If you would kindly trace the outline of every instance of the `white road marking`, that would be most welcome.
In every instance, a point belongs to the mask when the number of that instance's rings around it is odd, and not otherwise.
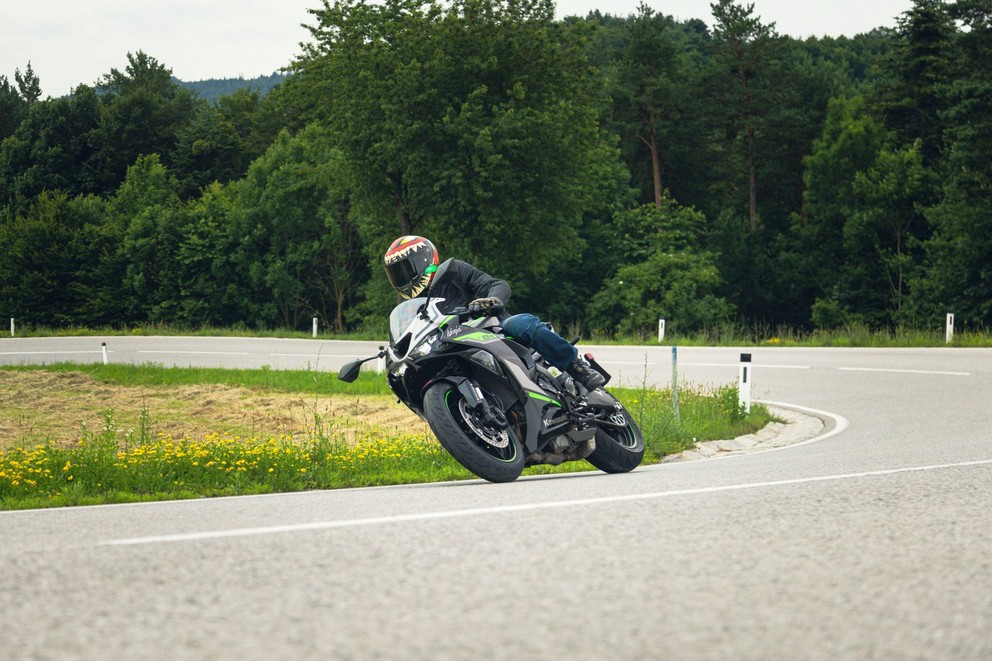
[[[270,357],[293,357],[316,358],[342,358],[359,359],[368,356],[360,356],[353,354],[318,354],[296,353],[270,353]]]
[[[48,355],[55,354],[59,355],[68,354],[91,354],[95,353],[98,354],[102,353],[102,349],[95,350],[87,350],[65,351],[32,351],[10,352],[0,352],[0,355]]]
[[[833,475],[773,481],[606,497],[457,510],[297,524],[130,538],[117,539],[100,542],[102,546],[128,546],[195,541],[286,533],[429,521],[499,514],[579,507],[695,495],[747,490],[823,482],[837,481],[957,468],[992,465],[992,459],[974,461]]]
[[[971,373],[967,372],[943,371],[919,370],[899,369],[877,368],[845,367],[839,367],[839,371],[873,372],[890,373],[910,374],[933,375],[960,376],[971,376]]]
[[[135,353],[144,354],[158,354],[181,355],[221,355],[244,356],[253,355],[249,352],[235,352],[213,351],[186,351],[164,350],[140,350]]]
[[[717,367],[738,368],[741,363],[711,363],[683,362],[679,361],[679,366],[700,367]],[[811,366],[803,365],[777,365],[754,363],[754,368],[789,369],[801,369],[799,370],[811,369]],[[632,365],[645,366],[645,361],[617,361],[606,359],[597,359],[597,362],[612,365]]]

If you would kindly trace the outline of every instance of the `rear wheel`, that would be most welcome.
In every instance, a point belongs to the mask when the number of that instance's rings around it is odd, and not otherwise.
[[[484,420],[476,411],[469,407],[461,393],[451,384],[442,382],[430,387],[424,397],[424,413],[432,430],[446,450],[462,465],[477,476],[492,482],[510,482],[520,476],[525,464],[524,454],[515,433],[510,429]],[[484,395],[492,407],[500,405],[493,396],[483,391]]]
[[[625,408],[618,403],[614,413],[610,416],[608,421],[598,423],[595,437],[596,449],[587,457],[587,461],[602,471],[609,473],[619,473],[631,471],[641,463],[645,449],[642,432]]]

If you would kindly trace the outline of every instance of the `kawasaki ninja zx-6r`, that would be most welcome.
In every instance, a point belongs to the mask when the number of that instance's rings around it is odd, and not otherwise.
[[[496,317],[475,318],[463,307],[446,314],[438,308],[443,299],[412,299],[399,304],[389,316],[389,348],[377,355],[344,365],[339,374],[341,381],[354,382],[364,362],[385,357],[388,383],[400,400],[426,421],[444,447],[464,468],[493,483],[514,481],[526,466],[585,460],[607,473],[628,472],[640,464],[645,450],[641,431],[624,406],[603,388],[589,392],[565,373],[560,373],[538,354],[502,334]],[[590,364],[609,381],[609,375],[587,354]]]

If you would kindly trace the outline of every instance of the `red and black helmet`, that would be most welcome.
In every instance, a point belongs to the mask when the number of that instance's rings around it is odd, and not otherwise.
[[[384,258],[386,272],[390,282],[404,299],[413,299],[429,287],[439,264],[439,254],[433,243],[428,239],[418,236],[404,236],[395,240],[386,251]]]

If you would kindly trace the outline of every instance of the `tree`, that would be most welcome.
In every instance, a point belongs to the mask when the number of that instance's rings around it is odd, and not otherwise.
[[[929,238],[930,230],[923,211],[932,204],[935,187],[932,172],[924,166],[922,141],[918,141],[909,148],[897,151],[881,150],[876,162],[866,171],[855,175],[854,191],[860,200],[859,209],[851,215],[844,227],[846,262],[842,273],[843,285],[856,317],[873,325],[888,325],[905,320],[903,308],[908,292],[908,282],[915,277],[921,260],[921,243]]]
[[[15,77],[20,95],[24,100],[28,108],[40,99],[41,94],[40,79],[34,72],[30,62],[27,65],[23,74],[19,69],[15,69]]]
[[[139,157],[127,171],[126,177],[107,208],[125,228],[123,250],[126,261],[126,270],[123,290],[128,297],[129,316],[136,321],[174,322],[180,299],[181,268],[176,259],[181,237],[182,213],[178,182],[168,171],[157,154]]]
[[[698,211],[678,206],[670,197],[664,197],[661,207],[646,205],[618,215],[616,223],[618,232],[613,246],[622,256],[621,266],[590,303],[590,323],[597,328],[629,334],[642,335],[654,328],[659,318],[668,319],[672,329],[684,333],[699,331],[728,320],[734,308],[716,294],[721,279],[711,254],[701,249],[706,220]]]
[[[924,164],[934,166],[941,153],[943,138],[942,114],[945,108],[944,87],[949,83],[952,71],[954,25],[943,0],[914,0],[913,7],[900,17],[898,30],[899,40],[889,64],[891,82],[881,88],[881,105],[889,126],[895,131],[901,144],[909,145],[921,139]]]
[[[102,219],[102,201],[89,195],[72,198],[61,192],[44,193],[35,198],[23,214],[12,215],[9,210],[0,221],[0,261],[4,266],[0,271],[0,308],[27,322],[42,325],[60,325],[78,323],[90,303],[86,297],[85,280],[79,277],[80,271],[87,268],[95,253],[93,245],[81,239],[88,234],[87,227],[98,225]]]
[[[318,100],[310,112],[330,128],[354,175],[356,211],[363,217],[362,230],[371,259],[377,261],[393,236],[412,233],[429,234],[445,253],[472,260],[493,273],[539,278],[555,263],[575,260],[583,251],[582,230],[587,212],[608,209],[615,186],[617,151],[598,125],[598,80],[585,60],[580,29],[554,23],[554,4],[548,0],[501,2],[497,0],[457,0],[447,5],[432,1],[388,0],[381,4],[342,0],[314,12],[318,22],[311,30],[316,41],[295,64],[287,86],[299,95]]]
[[[614,101],[613,114],[621,134],[632,135],[649,153],[651,178],[655,206],[661,207],[665,188],[663,174],[668,146],[682,119],[683,96],[688,90],[687,77],[684,72],[687,67],[685,45],[679,40],[671,18],[654,12],[648,5],[641,4],[636,15],[626,23],[626,42],[615,68],[610,89]]]
[[[158,154],[163,165],[170,167],[174,164],[174,152],[180,130],[191,121],[196,104],[192,92],[176,84],[172,79],[170,70],[142,51],[127,56],[128,64],[124,71],[113,69],[98,84],[102,106],[100,125],[92,141],[96,150],[93,169],[98,176],[101,190],[109,194],[121,183],[128,168],[142,155]]]
[[[847,297],[839,284],[847,257],[844,241],[845,224],[861,209],[861,203],[855,191],[855,182],[858,174],[868,171],[876,162],[885,143],[887,134],[880,120],[870,114],[865,97],[858,96],[850,99],[836,98],[830,101],[822,134],[814,143],[812,151],[805,159],[804,183],[805,187],[803,214],[795,215],[791,239],[793,243],[792,252],[797,255],[798,268],[792,271],[792,277],[801,283],[803,306],[808,309],[816,299],[835,301],[835,308],[847,309],[838,299]]]
[[[926,213],[934,233],[925,246],[927,255],[926,269],[912,287],[911,300],[914,312],[921,319],[932,319],[947,312],[954,312],[962,324],[988,325],[992,315],[992,207],[988,191],[992,188],[992,166],[988,157],[992,150],[992,5],[989,0],[958,0],[949,9],[951,16],[962,23],[965,28],[957,35],[956,45],[959,49],[953,82],[945,86],[946,111],[942,112],[944,172],[940,198]]]
[[[757,230],[759,224],[758,187],[758,135],[762,128],[762,120],[767,104],[763,94],[776,82],[769,73],[777,55],[778,36],[773,23],[764,25],[759,17],[753,16],[754,5],[739,6],[736,0],[717,0],[711,7],[715,21],[713,29],[712,54],[715,70],[714,85],[717,108],[722,108],[725,138],[730,144],[738,145],[745,164],[748,198],[748,220],[751,231]]]
[[[346,312],[362,279],[365,261],[357,230],[351,218],[349,201],[350,183],[339,152],[334,149],[328,130],[312,125],[294,137],[283,131],[264,156],[253,162],[246,179],[239,188],[239,212],[232,226],[240,240],[234,250],[233,261],[255,292],[256,300],[265,300],[258,310],[259,317],[294,328],[305,317],[317,315],[339,332],[344,329]]]
[[[16,198],[30,199],[45,191],[64,191],[71,195],[104,192],[98,181],[101,177],[96,169],[93,142],[101,120],[100,102],[94,90],[81,85],[71,97],[35,102],[27,111],[23,120],[11,136],[0,145],[0,202],[10,202]]]
[[[6,76],[0,75],[0,143],[14,132],[21,122],[27,110],[27,104],[16,87],[10,83]]]

